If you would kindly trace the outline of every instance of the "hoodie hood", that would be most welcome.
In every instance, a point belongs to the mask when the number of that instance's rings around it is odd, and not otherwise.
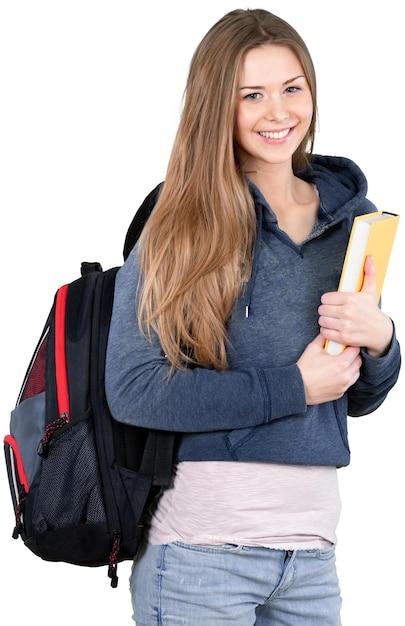
[[[366,197],[368,187],[366,177],[360,168],[351,160],[344,157],[313,155],[310,166],[298,175],[303,179],[315,185],[320,197],[320,218],[335,222],[343,218],[348,219],[351,223],[355,215],[372,212],[377,209]]]
[[[355,216],[376,211],[375,205],[366,198],[368,187],[366,177],[360,168],[351,160],[344,157],[313,155],[307,168],[296,175],[316,187],[320,200],[318,222],[310,238],[318,236],[330,227],[345,220],[347,229],[349,233]],[[255,201],[259,222],[263,224],[264,228],[272,228],[277,221],[277,217],[264,198],[260,190],[249,180],[249,187]]]

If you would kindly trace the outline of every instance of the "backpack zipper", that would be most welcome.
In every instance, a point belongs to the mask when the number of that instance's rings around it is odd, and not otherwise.
[[[58,290],[56,301],[55,320],[55,362],[56,378],[57,398],[60,418],[63,418],[65,422],[70,422],[70,413],[69,396],[66,361],[66,306],[68,289],[69,285],[66,284]]]
[[[66,343],[65,339],[66,333],[66,309],[67,297],[69,285],[67,284],[58,289],[56,296],[55,309],[55,344],[54,348],[56,388],[58,408],[59,413],[57,418],[52,422],[48,424],[38,447],[38,454],[41,456],[46,456],[48,448],[49,442],[55,431],[59,428],[70,422],[70,411],[68,381],[66,362]]]

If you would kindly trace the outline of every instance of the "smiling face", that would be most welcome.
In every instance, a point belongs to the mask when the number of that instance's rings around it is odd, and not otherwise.
[[[313,104],[311,91],[300,62],[290,48],[279,45],[265,45],[251,50],[246,54],[242,67],[236,100],[234,137],[238,154],[246,172],[261,169],[267,165],[286,163],[292,164],[292,156],[306,136],[313,117]]]

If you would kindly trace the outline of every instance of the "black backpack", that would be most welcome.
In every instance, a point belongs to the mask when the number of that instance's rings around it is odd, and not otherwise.
[[[152,501],[170,481],[176,435],[123,424],[113,419],[107,404],[104,385],[104,367],[117,267],[103,271],[99,263],[82,263],[81,277],[57,290],[49,315],[25,376],[15,408],[11,413],[10,432],[4,440],[6,462],[15,517],[14,539],[20,537],[32,552],[47,561],[61,561],[83,566],[107,565],[112,588],[118,586],[117,565],[119,561],[134,559],[141,540],[144,515]],[[130,226],[124,246],[124,261],[134,245],[154,205],[158,191],[158,186],[145,200]]]

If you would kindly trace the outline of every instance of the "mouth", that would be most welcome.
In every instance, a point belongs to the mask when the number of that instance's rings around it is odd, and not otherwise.
[[[284,138],[290,133],[291,129],[292,128],[288,128],[280,131],[259,131],[259,135],[267,139],[271,139],[275,140]]]

